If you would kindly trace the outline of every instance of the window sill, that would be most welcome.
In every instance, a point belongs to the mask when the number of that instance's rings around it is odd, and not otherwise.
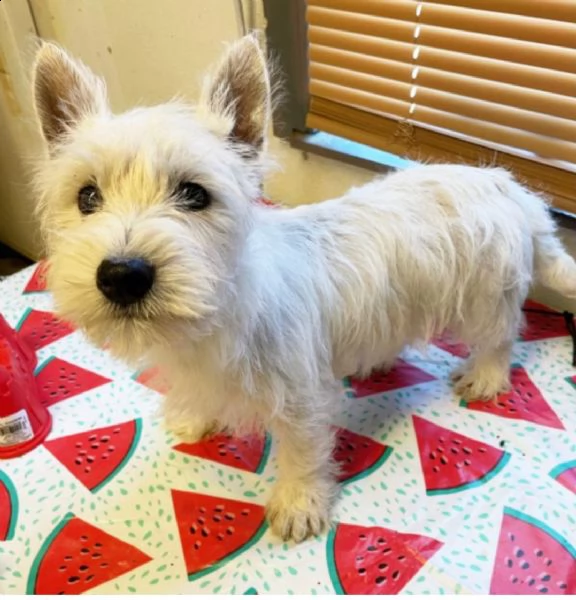
[[[413,166],[417,163],[400,157],[396,155],[321,131],[315,131],[307,133],[294,132],[289,140],[291,147],[296,149],[339,161],[378,173],[384,173]],[[552,212],[558,225],[567,229],[576,230],[576,215],[552,207]]]
[[[414,164],[413,162],[399,157],[393,154],[370,147],[353,141],[320,131],[305,133],[294,132],[289,140],[291,146],[296,149],[336,160],[355,166],[380,173],[398,169],[402,169]]]

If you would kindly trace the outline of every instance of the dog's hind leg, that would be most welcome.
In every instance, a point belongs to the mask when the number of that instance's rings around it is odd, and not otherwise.
[[[470,401],[479,399],[490,400],[499,394],[508,390],[510,385],[509,377],[510,367],[510,357],[512,346],[512,341],[506,341],[495,347],[480,346],[466,362],[454,372],[453,377],[456,381],[455,392],[465,400]]]
[[[518,334],[522,320],[521,307],[525,296],[523,288],[507,292],[497,303],[486,302],[487,309],[479,314],[475,323],[470,323],[471,333],[468,338],[474,340],[472,355],[466,362],[455,370],[452,377],[455,381],[455,392],[466,401],[481,399],[489,400],[508,390],[510,386],[510,360],[513,344]],[[495,309],[488,309],[491,304]]]

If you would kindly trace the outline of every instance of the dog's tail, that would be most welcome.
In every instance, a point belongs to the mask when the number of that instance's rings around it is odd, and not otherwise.
[[[523,212],[532,235],[533,271],[534,281],[568,298],[576,298],[576,262],[566,250],[557,233],[557,227],[545,198],[520,184],[515,178],[505,171],[501,171],[502,177],[498,182],[501,189],[505,189],[508,196],[516,202]]]
[[[542,204],[542,209],[539,221],[535,228],[533,236],[534,246],[534,263],[536,280],[546,287],[570,298],[576,298],[576,262],[567,252],[556,233],[556,226],[551,216]]]

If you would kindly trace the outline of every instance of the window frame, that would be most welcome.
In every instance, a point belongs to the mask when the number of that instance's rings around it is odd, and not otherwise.
[[[308,46],[306,12],[307,0],[263,0],[264,13],[266,24],[265,30],[268,53],[278,72],[273,74],[280,80],[275,83],[281,85],[280,97],[273,114],[273,131],[274,135],[285,140],[295,149],[316,154],[379,173],[408,166],[410,161],[390,153],[324,132],[308,128],[306,122],[310,103],[308,69]]]
[[[306,121],[309,105],[308,78],[308,44],[307,39],[306,0],[263,0],[264,12],[266,23],[266,36],[268,53],[273,63],[277,65],[279,73],[274,74],[279,77],[283,92],[280,96],[280,101],[275,108],[273,122],[274,134],[279,137],[289,138],[293,132],[307,132]]]

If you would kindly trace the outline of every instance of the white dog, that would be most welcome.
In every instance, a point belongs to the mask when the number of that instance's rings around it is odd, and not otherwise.
[[[446,329],[473,347],[473,355],[458,374],[457,393],[467,398],[492,398],[509,385],[509,355],[521,323],[521,307],[533,280],[576,298],[576,266],[558,241],[545,203],[502,170],[454,166],[421,166],[382,178],[332,201],[290,209],[269,209],[258,202],[262,183],[265,141],[270,109],[270,87],[264,57],[252,37],[234,43],[205,85],[202,99],[196,108],[174,103],[113,115],[108,107],[104,82],[53,44],[41,45],[34,69],[35,104],[50,154],[39,170],[40,214],[50,259],[49,282],[60,316],[79,325],[96,344],[107,344],[119,358],[160,365],[173,385],[165,401],[166,420],[193,441],[214,430],[270,429],[278,440],[279,478],[267,508],[272,529],[283,538],[298,540],[320,533],[328,524],[336,491],[331,416],[340,378],[391,364],[405,345],[425,342]]]

